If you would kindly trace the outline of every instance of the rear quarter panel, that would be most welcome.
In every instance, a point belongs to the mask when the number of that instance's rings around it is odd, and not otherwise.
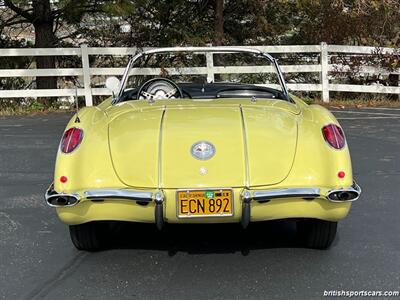
[[[61,153],[60,146],[58,149],[54,177],[54,187],[57,192],[62,192],[66,193],[89,188],[116,187],[120,187],[121,183],[115,174],[110,157],[108,142],[108,119],[104,111],[98,107],[88,107],[80,110],[78,114],[80,121],[79,123],[75,122],[76,114],[72,117],[65,130],[73,127],[77,127],[83,129],[83,139],[80,145],[72,152],[68,154]],[[61,176],[66,176],[69,180],[65,183],[61,183],[59,179]]]
[[[335,149],[328,145],[324,139],[322,132],[323,125],[334,124],[340,125],[332,113],[322,106],[316,105],[307,105],[297,97],[293,97],[297,104],[301,109],[301,113],[298,119],[298,141],[295,158],[292,169],[289,175],[282,184],[289,187],[304,186],[317,187],[338,188],[347,187],[351,186],[353,181],[351,161],[347,140],[345,147],[339,150]],[[342,180],[337,175],[339,171],[344,171],[346,175]]]

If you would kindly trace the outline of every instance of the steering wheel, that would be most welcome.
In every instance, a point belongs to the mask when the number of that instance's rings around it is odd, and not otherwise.
[[[155,100],[160,99],[170,99],[183,98],[183,94],[182,91],[177,84],[173,81],[169,79],[163,78],[154,78],[149,80],[142,84],[138,90],[137,95],[137,99]]]

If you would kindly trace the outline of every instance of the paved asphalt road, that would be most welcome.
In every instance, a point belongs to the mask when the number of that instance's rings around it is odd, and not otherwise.
[[[363,189],[362,198],[355,203],[348,218],[339,223],[339,235],[329,251],[310,250],[298,247],[294,241],[294,225],[288,222],[276,222],[253,224],[244,233],[238,225],[169,226],[164,233],[158,233],[152,225],[130,225],[121,228],[114,238],[114,249],[96,253],[78,252],[71,244],[66,226],[59,222],[53,210],[44,204],[43,192],[52,179],[53,168],[58,141],[69,116],[65,114],[54,114],[45,116],[0,118],[0,296],[4,299],[83,299],[194,299],[275,299],[317,299],[322,297],[325,290],[400,290],[400,187],[400,109],[364,109],[334,112],[345,129],[351,150],[355,176]]]

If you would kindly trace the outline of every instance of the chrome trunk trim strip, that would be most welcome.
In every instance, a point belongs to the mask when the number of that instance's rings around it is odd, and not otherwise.
[[[239,106],[241,115],[242,123],[243,140],[244,146],[245,166],[245,187],[248,189],[250,187],[249,168],[248,149],[247,138],[247,134],[245,121],[244,116],[242,105]]]
[[[164,104],[162,114],[161,116],[159,133],[158,150],[158,180],[157,184],[159,189],[161,189],[162,183],[162,145],[163,131],[163,127],[164,119],[166,111],[166,107]]]

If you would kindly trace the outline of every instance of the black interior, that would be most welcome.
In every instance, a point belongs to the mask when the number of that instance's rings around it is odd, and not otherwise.
[[[275,89],[257,86],[249,84],[231,83],[178,83],[179,88],[182,90],[184,98],[195,99],[237,98],[250,98],[254,97],[258,98],[279,99],[287,101],[283,93]],[[118,101],[119,102],[137,99],[137,95],[138,89],[136,88],[124,92]]]

